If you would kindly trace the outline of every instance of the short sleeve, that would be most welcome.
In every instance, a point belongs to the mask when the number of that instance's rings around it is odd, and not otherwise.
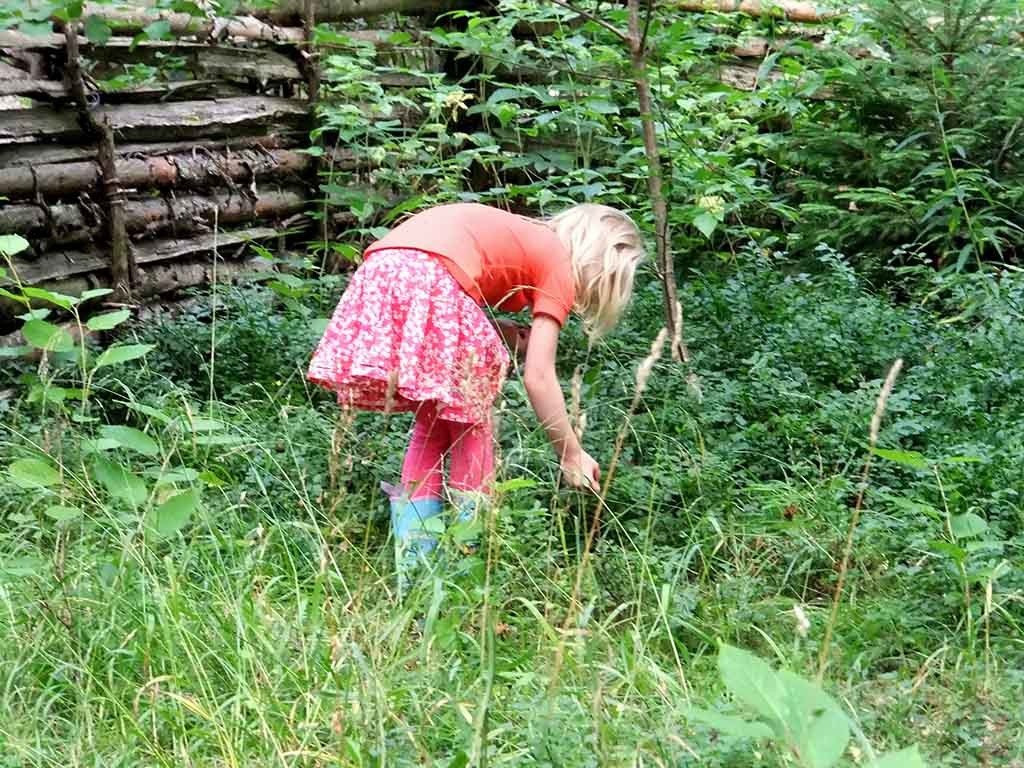
[[[556,262],[548,262],[544,264],[540,274],[535,277],[535,286],[531,298],[532,315],[542,314],[550,316],[563,326],[568,318],[575,300],[572,275],[567,260]]]

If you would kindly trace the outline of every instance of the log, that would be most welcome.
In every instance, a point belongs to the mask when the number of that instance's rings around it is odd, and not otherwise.
[[[157,21],[167,21],[170,25],[170,34],[175,36],[190,35],[216,40],[230,38],[277,43],[300,44],[304,42],[304,30],[300,27],[281,27],[269,24],[253,16],[245,15],[233,18],[207,17],[156,9],[136,8],[119,8],[102,4],[88,3],[83,6],[82,18],[94,15],[103,19],[111,29],[117,32],[136,32]]]
[[[116,149],[120,157],[160,156],[203,150],[218,152],[240,151],[245,149],[270,150],[302,146],[309,143],[298,136],[265,135],[233,138],[229,140],[215,139],[160,143],[131,143],[119,144]],[[87,146],[58,146],[18,144],[0,148],[0,168],[22,167],[93,159],[96,153],[94,148]]]
[[[143,298],[154,298],[168,295],[186,288],[192,288],[212,284],[215,273],[218,284],[232,282],[247,275],[262,271],[267,271],[267,262],[259,257],[253,257],[241,260],[232,257],[226,260],[222,258],[218,259],[216,274],[210,259],[180,261],[147,265],[140,268],[139,287],[139,295]]]
[[[790,21],[806,23],[819,23],[833,19],[843,15],[838,10],[822,8],[812,3],[795,0],[777,0],[773,2],[758,0],[675,0],[674,7],[684,11],[701,12],[738,13],[758,17],[769,17],[784,18]]]
[[[254,241],[277,239],[281,230],[269,227],[255,227],[233,232],[206,233],[192,238],[169,238],[136,244],[134,250],[136,263],[140,265],[179,260],[212,252],[215,241],[218,248],[227,250]],[[14,264],[20,280],[27,285],[36,285],[94,272],[104,272],[109,269],[109,261],[104,253],[96,249],[84,251],[69,251],[49,254],[33,263]]]
[[[229,39],[294,45],[304,43],[304,33],[302,27],[282,27],[273,25],[251,16],[224,18],[192,17],[191,15],[166,11],[136,9],[128,10],[105,5],[87,4],[84,8],[83,18],[94,15],[105,20],[110,28],[117,32],[136,33],[155,21],[166,20],[171,21],[171,34],[178,36],[189,34],[208,40],[222,40]],[[34,50],[62,48],[64,44],[64,36],[60,34],[29,35],[11,30],[1,30],[0,35],[0,48]],[[130,45],[132,37],[123,38],[124,42],[115,37],[103,45]],[[144,41],[135,44],[144,47],[170,43],[174,41]],[[83,49],[91,45],[85,36],[79,36],[79,42]]]
[[[0,97],[7,96],[21,96],[39,100],[49,100],[67,98],[67,93],[63,83],[58,81],[22,78],[0,79]]]
[[[94,110],[98,119],[109,119],[118,140],[151,141],[165,139],[205,139],[224,136],[252,135],[261,129],[269,128],[285,131],[300,131],[309,124],[304,102],[282,98],[255,96],[225,99],[221,101],[203,100],[150,105],[119,105],[101,106]],[[84,135],[74,112],[51,107],[0,111],[0,145],[35,140],[80,140]]]
[[[131,38],[112,38],[102,46],[92,46],[88,54],[96,63],[92,74],[95,78],[100,79],[117,74],[117,69],[123,64],[144,63],[153,64],[157,54],[171,51],[185,59],[184,69],[191,72],[196,79],[222,78],[241,79],[249,78],[269,82],[301,80],[302,76],[298,66],[292,58],[280,52],[263,48],[241,48],[224,45],[214,46],[199,42],[179,40],[167,41],[154,41],[149,45],[132,45]]]
[[[170,188],[184,189],[223,185],[226,180],[237,182],[273,177],[277,179],[299,177],[309,169],[312,160],[309,155],[291,150],[262,150],[244,149],[237,152],[194,152],[118,159],[116,163],[117,176],[125,189]],[[93,160],[63,163],[52,163],[33,166],[0,167],[0,197],[18,199],[37,195],[66,197],[91,189],[99,182],[99,168]],[[354,164],[351,154],[338,151],[335,164],[350,169]],[[5,209],[0,208],[0,221]]]
[[[300,212],[307,206],[307,194],[304,188],[286,190],[271,190],[259,193],[254,197],[241,191],[223,191],[210,195],[183,195],[168,199],[152,198],[127,200],[124,205],[125,230],[135,238],[171,232],[184,234],[211,229],[215,223],[234,224],[260,219],[279,220]],[[102,234],[102,221],[89,207],[75,204],[61,204],[45,207],[35,204],[8,205],[0,210],[0,231],[11,234],[19,234],[30,238],[51,237],[57,242],[71,244],[91,241]]]

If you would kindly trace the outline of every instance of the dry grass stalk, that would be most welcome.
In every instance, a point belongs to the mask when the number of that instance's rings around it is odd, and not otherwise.
[[[571,383],[571,399],[570,410],[571,420],[578,440],[582,441],[584,425],[584,416],[581,409],[582,371],[578,365],[574,371]]]
[[[903,359],[897,359],[891,368],[881,388],[871,420],[869,432],[869,449],[865,461],[840,563],[830,618],[826,626],[819,657],[818,681],[822,680],[826,666],[833,632],[837,619],[853,544],[853,540],[860,517],[869,476],[882,419],[896,380],[903,366]]]
[[[649,355],[641,362],[637,369],[635,389],[631,404],[617,433],[612,456],[592,516],[592,521],[586,537],[575,579],[573,590],[562,628],[562,637],[556,650],[551,680],[552,690],[558,678],[564,654],[565,638],[571,636],[570,627],[575,618],[580,607],[580,596],[584,574],[586,573],[594,542],[600,527],[601,515],[629,428],[631,418],[637,409],[654,367],[663,354],[665,344],[669,334],[667,329],[663,328],[652,343]]]

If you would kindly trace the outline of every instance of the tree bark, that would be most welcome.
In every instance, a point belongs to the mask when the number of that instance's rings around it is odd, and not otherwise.
[[[145,157],[118,158],[115,163],[115,169],[123,187],[139,189],[189,189],[221,186],[228,182],[249,182],[255,179],[271,178],[277,181],[301,178],[311,167],[311,156],[291,150],[274,150],[268,151],[242,150],[237,152],[216,152],[202,151]],[[14,200],[38,195],[68,197],[94,187],[100,180],[100,169],[95,161],[74,162],[0,168],[0,196]],[[347,166],[352,167],[353,163],[349,156]],[[344,156],[337,159],[345,165]],[[0,221],[5,216],[0,209]]]
[[[222,224],[235,224],[257,220],[281,220],[304,210],[308,196],[303,187],[289,190],[271,190],[251,197],[250,190],[224,191],[206,195],[184,195],[166,199],[161,197],[127,201],[122,207],[122,225],[126,233],[136,237],[147,237],[164,234],[188,234],[210,230],[216,221]],[[49,206],[47,211],[35,203],[0,207],[0,231],[36,238],[52,237],[55,243],[66,244],[90,242],[103,233],[103,222],[96,219],[93,211],[77,204],[62,204]]]
[[[250,136],[268,129],[274,132],[301,132],[308,127],[308,113],[304,104],[288,99],[260,96],[213,100],[177,102],[148,105],[118,105],[97,107],[90,112],[99,121],[106,120],[122,140],[141,141],[162,141],[227,137]],[[74,113],[50,106],[30,109],[0,111],[0,144],[29,141],[49,141],[82,139],[84,132]]]
[[[239,231],[202,234],[191,238],[170,238],[150,241],[136,245],[136,261],[139,265],[175,261],[212,252],[215,238],[218,250],[241,246],[251,241],[272,240],[278,236],[279,229],[271,227],[255,227]],[[109,267],[109,261],[101,251],[94,249],[82,251],[65,251],[48,254],[31,263],[16,264],[19,279],[28,286],[73,278],[79,275],[106,271]]]
[[[663,308],[666,328],[672,343],[672,357],[678,361],[688,361],[689,355],[681,333],[682,319],[680,315],[670,237],[666,199],[664,194],[662,167],[655,129],[650,84],[647,73],[645,32],[640,23],[639,0],[628,0],[628,41],[639,107],[645,152],[648,162],[648,187],[655,223],[656,259],[663,285]]]
[[[96,116],[91,110],[82,74],[77,35],[73,25],[68,25],[66,29],[66,60],[65,73],[67,88],[78,110],[78,119],[84,129],[95,136],[97,143],[97,158],[106,206],[106,234],[110,249],[110,269],[113,286],[117,295],[130,299],[136,276],[135,265],[128,240],[125,224],[124,197],[117,176],[115,164],[116,155],[113,130],[108,118]]]
[[[767,16],[781,18],[794,22],[815,23],[822,22],[842,15],[840,11],[834,10],[820,9],[812,3],[789,0],[775,0],[771,2],[762,2],[762,0],[675,0],[674,7],[685,11],[702,12],[706,11],[726,13],[739,13],[757,17]]]
[[[103,4],[88,3],[83,7],[82,18],[96,16],[104,20],[114,32],[136,32],[157,21],[167,21],[170,25],[170,34],[177,36],[192,35],[213,40],[231,38],[285,44],[301,43],[305,39],[302,28],[276,26],[250,15],[228,18],[198,16],[159,9],[135,8],[118,8]]]
[[[187,153],[191,155],[197,152],[230,153],[253,149],[257,151],[298,148],[307,142],[298,135],[239,136],[227,141],[220,139],[203,139],[154,143],[124,143],[116,145],[116,150],[122,159]],[[66,145],[15,144],[0,148],[0,169],[34,167],[49,164],[68,163],[94,159],[95,151],[89,147]]]

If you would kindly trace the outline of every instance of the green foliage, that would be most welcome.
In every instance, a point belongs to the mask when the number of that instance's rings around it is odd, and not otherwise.
[[[764,661],[744,650],[725,645],[719,649],[718,668],[728,691],[760,718],[755,722],[695,708],[690,714],[691,718],[733,738],[762,740],[776,743],[781,750],[787,753],[796,765],[812,768],[829,768],[837,763],[846,751],[850,738],[848,718],[835,700],[816,685],[785,670],[775,671]],[[916,746],[870,761],[871,768],[925,768]]]
[[[806,765],[915,765],[914,741],[931,766],[961,760],[1012,761],[1022,737],[1013,705],[1021,696],[1018,601],[1022,528],[1018,483],[1024,458],[1022,327],[1018,317],[1024,282],[1012,274],[970,293],[962,281],[949,300],[978,306],[977,316],[950,323],[945,305],[898,303],[868,287],[839,254],[823,250],[814,274],[756,252],[739,255],[733,268],[687,274],[682,295],[700,395],[678,365],[658,364],[628,434],[592,567],[581,574],[583,611],[564,626],[593,502],[555,487],[556,468],[517,381],[509,381],[499,411],[503,454],[496,516],[485,522],[485,556],[425,583],[404,608],[394,604],[386,506],[378,482],[397,476],[408,431],[407,417],[341,416],[330,396],[306,389],[301,377],[317,334],[309,327],[330,313],[345,280],[285,277],[217,290],[215,314],[206,299],[142,327],[122,323],[118,345],[154,345],[145,358],[95,370],[85,400],[42,394],[83,389],[79,361],[54,359],[5,411],[0,439],[0,579],[12,621],[4,622],[2,708],[16,754],[65,755],[82,744],[85,717],[103,737],[103,751],[129,765],[159,763],[185,743],[194,761],[273,762],[301,732],[308,749],[366,762],[385,745],[394,763],[462,761],[484,744],[492,759],[571,766],[659,757],[668,764],[690,763],[720,767]],[[660,314],[658,286],[646,274],[621,331],[589,349],[575,323],[566,328],[564,375],[581,368],[587,442],[604,462]],[[814,671],[835,577],[832,555],[842,543],[879,381],[896,355],[907,360],[883,429],[823,692],[803,679]],[[35,733],[47,700],[60,702],[60,737]],[[784,672],[735,650],[716,660],[719,640],[777,660]],[[140,719],[174,738],[138,737]],[[255,716],[268,724],[256,738],[246,726]],[[793,621],[793,606],[802,606],[807,627]],[[99,356],[87,343],[87,373]],[[62,673],[71,664],[87,672],[78,678]],[[415,744],[405,723],[420,722]]]
[[[930,0],[910,5],[892,0],[873,0],[868,6],[865,19],[843,32],[853,46],[832,46],[816,53],[810,64],[826,73],[825,84],[839,97],[804,109],[787,125],[771,156],[784,176],[779,181],[794,188],[789,201],[802,213],[791,233],[792,246],[811,248],[823,240],[842,250],[863,255],[873,269],[922,263],[960,271],[983,260],[1016,261],[1024,238],[1024,160],[1021,128],[1024,112],[1024,56],[1012,40],[1018,26],[1019,10],[1013,2]]]

